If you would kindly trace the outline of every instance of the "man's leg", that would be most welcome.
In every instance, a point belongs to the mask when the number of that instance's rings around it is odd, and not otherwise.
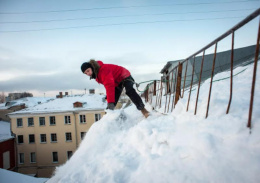
[[[124,88],[125,86],[126,92],[126,93],[134,104],[135,104],[138,110],[140,110],[144,109],[145,106],[141,98],[137,93],[135,89],[133,87],[134,82],[132,77],[131,76],[127,78],[126,78],[123,83]]]
[[[121,82],[115,89],[115,103],[114,103],[116,107],[117,104],[123,89],[123,86]]]

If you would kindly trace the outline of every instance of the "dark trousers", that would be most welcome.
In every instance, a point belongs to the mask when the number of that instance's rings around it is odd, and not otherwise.
[[[134,80],[131,75],[122,81],[120,83],[115,89],[115,105],[116,105],[122,92],[123,88],[125,88],[126,92],[126,94],[136,106],[138,110],[142,110],[143,109],[145,105],[143,103],[141,98],[137,93],[135,89],[133,88]]]

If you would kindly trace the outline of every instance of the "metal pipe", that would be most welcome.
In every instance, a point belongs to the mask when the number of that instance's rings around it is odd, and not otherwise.
[[[161,86],[160,91],[161,89],[160,94],[160,99],[159,108],[161,108],[161,104],[162,96],[162,87],[163,89],[162,85],[163,81],[162,82],[163,78],[162,76],[161,79]]]
[[[195,68],[194,70],[195,64],[195,57],[194,55],[193,67],[192,72],[192,76],[191,80],[190,89],[188,100],[186,111],[188,111],[190,99],[192,87],[193,85],[193,78],[194,72]]]
[[[258,35],[256,49],[255,55],[254,66],[253,76],[252,83],[251,94],[250,101],[249,114],[247,127],[250,128],[251,128],[252,113],[253,109],[254,92],[255,90],[256,74],[257,68],[257,64],[259,52],[259,48],[260,34],[260,22],[259,20]]]
[[[172,106],[171,113],[173,110],[173,104],[175,109],[175,104],[176,106],[175,102],[176,88],[177,90],[176,84],[177,86],[176,82],[177,84],[177,75],[178,71],[176,69],[175,76],[174,89],[174,93],[173,97]]]
[[[183,91],[181,98],[185,97],[184,96],[184,91],[186,79],[187,70],[188,64],[188,60],[186,58],[187,63],[186,64],[185,74],[184,78]]]
[[[234,30],[232,33],[232,41],[231,56],[231,65],[230,80],[230,96],[228,106],[226,112],[227,115],[229,112],[230,107],[232,99],[233,87],[233,68],[234,52]]]
[[[169,86],[169,79],[170,78],[166,77],[167,83],[166,93],[164,94],[166,94],[165,107],[164,113],[166,113],[167,99],[168,92]]]
[[[208,49],[209,48],[221,40],[228,36],[234,31],[235,31],[243,26],[249,22],[253,19],[257,17],[260,13],[260,8],[259,8],[253,12],[253,13],[248,16],[243,20],[237,24],[229,30],[213,41],[201,49],[184,60],[181,62],[183,63],[187,60],[200,53],[204,50]]]
[[[169,112],[169,108],[171,99],[171,95],[173,86],[173,74],[174,70],[172,70],[172,76],[170,88],[170,92],[168,105],[167,114]]]
[[[199,80],[197,94],[196,100],[195,109],[194,115],[196,115],[197,109],[198,98],[199,96],[200,86],[202,75],[203,67],[204,59],[205,51],[204,49],[203,53],[201,65],[200,75]]]
[[[211,79],[209,92],[208,101],[206,115],[206,119],[208,117],[208,113],[210,101],[212,87],[212,83],[214,74],[215,62],[216,58],[217,44],[216,42],[215,46],[215,50],[213,62],[212,70]]]

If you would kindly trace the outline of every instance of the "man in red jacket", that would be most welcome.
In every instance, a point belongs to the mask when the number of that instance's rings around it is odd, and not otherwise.
[[[147,118],[149,116],[149,112],[146,110],[141,98],[137,93],[133,87],[134,81],[129,71],[123,67],[117,65],[109,64],[105,64],[101,61],[90,60],[89,62],[84,62],[81,67],[82,72],[87,75],[90,76],[90,79],[95,79],[98,83],[103,84],[106,90],[108,104],[107,109],[115,110],[114,109],[118,101],[124,87],[125,87],[126,91],[126,93],[134,104],[135,104],[138,110],[141,110],[142,114]]]

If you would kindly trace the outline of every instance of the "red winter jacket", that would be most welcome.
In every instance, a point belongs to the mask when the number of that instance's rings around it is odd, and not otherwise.
[[[111,64],[105,64],[101,61],[97,61],[100,67],[97,75],[96,80],[97,82],[103,84],[106,90],[107,98],[107,102],[110,103],[114,103],[115,101],[115,87],[117,87],[122,80],[130,76],[131,75],[129,71],[123,67],[117,65]]]

